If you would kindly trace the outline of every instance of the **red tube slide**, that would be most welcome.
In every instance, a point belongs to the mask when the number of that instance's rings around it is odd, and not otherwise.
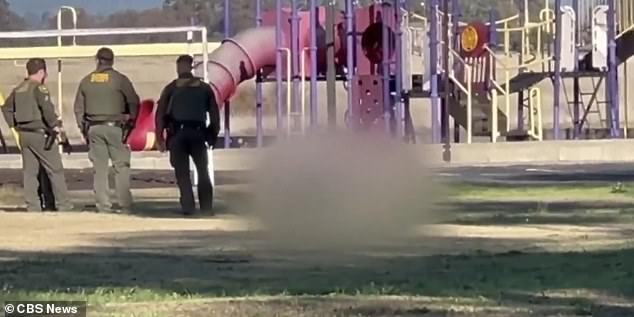
[[[224,40],[221,46],[212,52],[209,57],[209,82],[214,92],[219,108],[234,94],[239,84],[254,77],[257,70],[262,68],[273,69],[276,62],[275,27],[261,27],[244,31],[229,39]],[[144,100],[140,106],[136,127],[132,132],[128,140],[131,151],[150,151],[155,147],[154,123],[155,104],[154,100]]]
[[[224,40],[220,46],[210,54],[208,70],[210,83],[220,107],[235,93],[237,86],[241,83],[254,77],[258,69],[271,67],[275,67],[276,55],[276,47],[275,43],[276,33],[274,27],[260,27],[246,30],[229,39]]]
[[[149,151],[153,149],[155,145],[155,122],[154,118],[155,108],[155,103],[153,99],[148,99],[141,102],[134,130],[133,130],[128,138],[127,143],[132,151]]]

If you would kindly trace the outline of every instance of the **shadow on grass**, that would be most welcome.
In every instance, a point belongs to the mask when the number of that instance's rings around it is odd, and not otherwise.
[[[546,184],[560,185],[564,183],[574,184],[579,183],[594,183],[595,185],[599,183],[634,182],[634,173],[631,164],[601,164],[597,165],[589,164],[581,164],[583,165],[555,166],[540,168],[533,165],[498,166],[466,167],[460,167],[439,171],[453,174],[449,179],[455,179],[481,181],[487,183],[500,182],[512,186],[521,184],[523,186],[529,185],[542,186]]]
[[[550,224],[588,225],[595,224],[615,224],[634,223],[634,203],[604,201],[598,202],[557,202],[547,203],[536,201],[463,201],[443,204],[443,208],[451,212],[452,218],[448,223],[463,224],[493,225]]]
[[[168,188],[173,187],[175,191],[177,188],[173,170],[131,170],[131,187],[136,189],[157,188]],[[92,169],[67,169],[65,174],[69,190],[91,190],[93,186],[93,173]],[[249,173],[241,171],[217,171],[215,174],[216,184],[228,185],[247,184],[249,181]],[[22,169],[0,169],[0,187],[8,185],[15,186],[21,189],[23,180]],[[114,185],[114,175],[111,171],[110,180],[110,184]]]
[[[410,246],[410,252],[388,246],[342,253],[304,250],[280,250],[264,242],[254,233],[238,233],[180,232],[172,234],[153,233],[107,239],[112,248],[86,248],[70,254],[32,253],[0,250],[0,282],[0,298],[10,299],[57,298],[82,298],[87,295],[91,301],[141,301],[171,298],[289,294],[294,295],[359,294],[368,295],[418,295],[446,297],[486,298],[518,306],[533,306],[536,300],[544,300],[538,304],[556,309],[592,309],[595,301],[566,301],[533,297],[541,292],[555,290],[585,290],[634,300],[634,249],[615,250],[598,252],[562,253],[509,251],[504,253],[473,252],[459,255],[415,255],[420,246]],[[451,245],[451,241],[428,241],[434,245]],[[516,294],[531,294],[523,297]],[[479,243],[490,243],[483,239]]]

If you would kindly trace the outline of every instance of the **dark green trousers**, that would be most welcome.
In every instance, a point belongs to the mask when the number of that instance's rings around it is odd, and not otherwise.
[[[52,185],[50,179],[47,174],[45,168],[40,164],[40,169],[38,175],[39,186],[38,190],[38,194],[40,197],[41,206],[44,211],[55,211],[57,210],[54,193],[53,194]]]
[[[88,130],[89,146],[89,157],[93,165],[94,173],[94,188],[98,210],[104,212],[109,212],[113,208],[110,199],[109,168],[109,161],[112,161],[115,177],[115,185],[118,201],[122,209],[127,210],[131,208],[133,201],[130,186],[130,170],[131,152],[129,148],[122,140],[122,130],[120,127],[105,125],[94,125]]]
[[[22,151],[24,195],[28,211],[41,211],[42,209],[40,198],[38,191],[39,183],[38,176],[40,169],[40,165],[44,169],[50,180],[53,194],[57,201],[58,210],[63,211],[69,211],[73,209],[73,205],[70,201],[67,188],[61,156],[57,142],[53,146],[50,150],[45,150],[45,135],[42,133],[20,131],[20,146]]]

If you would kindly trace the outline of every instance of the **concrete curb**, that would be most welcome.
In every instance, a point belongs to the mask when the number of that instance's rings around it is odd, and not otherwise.
[[[634,140],[584,140],[582,141],[558,141],[503,143],[451,144],[449,149],[451,161],[447,163],[443,161],[444,144],[428,145],[417,145],[413,146],[423,162],[431,167],[441,167],[446,168],[468,166],[553,165],[593,164],[634,162]],[[241,149],[217,150],[213,152],[214,170],[219,171],[241,171],[253,169],[258,159],[268,148],[264,149]],[[165,170],[171,169],[168,155],[156,152],[135,152],[132,156],[132,169]],[[63,155],[64,166],[68,169],[83,169],[92,167],[86,153],[74,153],[70,155]],[[16,154],[0,155],[0,169],[22,169],[21,156]]]

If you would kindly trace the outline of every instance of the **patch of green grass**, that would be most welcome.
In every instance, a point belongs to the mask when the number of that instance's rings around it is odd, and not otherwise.
[[[77,300],[86,299],[92,303],[163,301],[232,296],[285,295],[329,295],[334,294],[357,295],[414,295],[477,298],[499,298],[505,292],[519,291],[533,293],[545,290],[574,289],[588,289],[634,299],[634,248],[608,251],[572,253],[526,253],[517,251],[501,253],[476,252],[472,254],[454,255],[369,257],[360,255],[342,262],[333,257],[332,262],[317,269],[314,265],[289,258],[274,263],[262,259],[240,265],[229,265],[207,262],[205,257],[185,256],[150,257],[139,254],[109,256],[93,254],[67,255],[60,264],[60,256],[42,256],[36,262],[25,260],[2,265],[15,268],[12,274],[0,269],[0,279],[6,283],[0,299]]]

